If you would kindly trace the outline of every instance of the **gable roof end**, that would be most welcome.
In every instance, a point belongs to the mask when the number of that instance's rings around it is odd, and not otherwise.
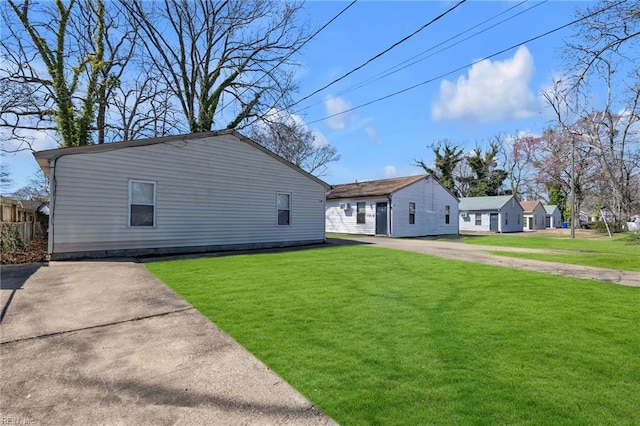
[[[295,170],[320,184],[326,188],[331,187],[327,183],[274,153],[251,139],[231,129],[232,130],[225,130],[177,135],[167,136],[162,137],[92,145],[54,149],[35,152],[33,154],[40,167],[47,177],[49,174],[50,163],[65,155],[98,153],[111,151],[126,148],[130,148],[182,141],[194,140],[227,135],[231,135],[268,155],[287,166]]]
[[[539,201],[521,201],[520,204],[525,212],[533,212],[538,205],[541,204]]]

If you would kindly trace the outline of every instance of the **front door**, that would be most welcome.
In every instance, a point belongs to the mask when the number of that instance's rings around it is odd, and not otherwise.
[[[498,230],[498,214],[496,213],[491,213],[490,216],[490,231],[494,231],[497,232]]]
[[[376,203],[376,235],[388,235],[388,222],[387,207],[387,203]]]
[[[528,229],[532,230],[533,228],[533,219],[534,218],[530,217],[528,219]]]

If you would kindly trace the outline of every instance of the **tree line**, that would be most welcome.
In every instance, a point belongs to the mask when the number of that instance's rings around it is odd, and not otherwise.
[[[640,213],[640,70],[637,65],[640,61],[640,5],[633,1],[601,0],[576,13],[583,19],[574,28],[574,35],[567,41],[564,51],[564,71],[542,94],[554,116],[553,121],[538,135],[508,137],[496,136],[484,150],[477,148],[468,154],[463,151],[464,143],[445,140],[430,145],[435,158],[433,164],[418,160],[414,163],[437,176],[446,187],[459,196],[514,194],[521,199],[541,200],[557,205],[566,213],[572,206],[570,199],[575,195],[575,211],[579,212],[582,206],[598,211],[606,209],[618,221],[627,220],[631,215]]]
[[[21,142],[17,149],[31,149],[34,132],[49,131],[56,134],[60,148],[224,129],[267,135],[286,135],[298,147],[288,160],[320,176],[325,170],[326,164],[339,158],[334,146],[319,143],[303,124],[288,117],[286,111],[296,87],[294,76],[298,68],[293,56],[311,37],[311,28],[300,19],[301,3],[275,0],[229,1],[225,0],[159,1],[131,0],[56,0],[37,2],[26,0],[7,0],[0,5],[5,32],[0,42],[4,63],[0,71],[0,130],[5,131],[5,138]],[[267,139],[268,148],[278,145]]]

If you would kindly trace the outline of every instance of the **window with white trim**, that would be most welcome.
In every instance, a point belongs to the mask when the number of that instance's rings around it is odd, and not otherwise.
[[[152,181],[129,180],[129,221],[128,223],[130,227],[155,227],[156,205],[156,182]]]
[[[475,225],[477,226],[481,226],[482,224],[482,217],[481,213],[475,213]]]
[[[282,226],[289,226],[291,221],[291,193],[277,193],[277,225]]]
[[[445,205],[445,224],[450,224],[450,207],[449,205]]]

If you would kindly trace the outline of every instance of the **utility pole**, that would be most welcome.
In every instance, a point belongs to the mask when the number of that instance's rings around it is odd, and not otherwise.
[[[575,182],[576,177],[575,176],[575,135],[571,132],[571,206],[571,239],[575,239],[575,226],[576,210],[575,212],[576,205]]]

